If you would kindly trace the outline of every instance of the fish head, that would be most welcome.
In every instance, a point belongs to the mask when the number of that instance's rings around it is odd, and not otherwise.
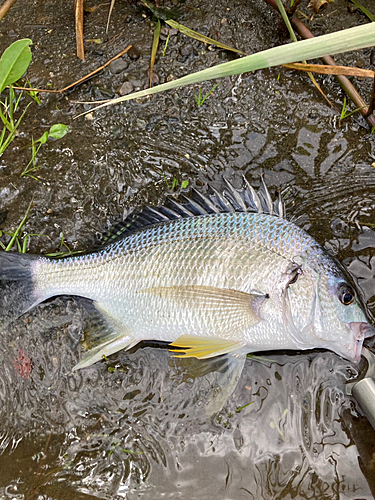
[[[320,293],[326,333],[325,335],[331,346],[329,348],[338,354],[357,363],[360,361],[363,342],[365,338],[375,335],[375,328],[369,324],[363,309],[360,296],[354,284],[352,285],[345,275],[340,272],[337,274],[328,274],[326,294],[323,290],[319,290]],[[331,304],[327,303],[328,296],[331,300]]]
[[[328,349],[343,357],[356,363],[360,362],[363,342],[365,338],[375,335],[375,328],[368,323],[356,286],[347,278],[342,270],[332,261],[328,259],[322,264],[312,267],[311,263],[301,266],[300,274],[301,278],[298,282],[287,287],[286,300],[287,305],[284,309],[284,314],[289,317],[288,326],[294,341],[297,346],[304,349],[321,347]],[[297,312],[297,307],[305,313]]]

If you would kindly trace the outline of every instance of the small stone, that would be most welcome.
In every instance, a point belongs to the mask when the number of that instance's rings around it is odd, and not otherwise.
[[[356,66],[359,68],[363,68],[365,65],[365,61],[362,59],[358,59],[356,62]]]
[[[133,84],[129,81],[125,81],[120,88],[118,93],[122,96],[129,94],[134,90]]]
[[[190,44],[186,44],[180,48],[180,54],[185,57],[191,54],[193,51],[194,50],[192,45]]]
[[[152,84],[154,85],[159,84],[160,80],[160,79],[157,73],[153,72],[152,79]],[[149,82],[150,72],[149,68],[147,72],[148,80],[148,84]]]
[[[53,214],[53,210],[50,208],[45,212],[48,214]]]
[[[167,27],[163,27],[160,32],[160,39],[164,41],[165,40],[166,40],[169,34],[169,29]]]
[[[135,47],[133,45],[128,51],[127,53],[130,59],[133,60],[138,60],[141,55],[140,51]]]
[[[145,129],[147,124],[147,122],[146,121],[141,119],[137,119],[136,122],[137,127],[140,129]]]
[[[129,77],[129,81],[133,86],[135,88],[140,88],[142,85],[142,81],[135,78]]]
[[[128,62],[121,58],[120,58],[113,61],[109,64],[109,69],[112,74],[118,74],[127,69],[128,67]]]
[[[85,119],[89,121],[91,121],[95,118],[94,117],[93,113],[88,113],[85,115]]]

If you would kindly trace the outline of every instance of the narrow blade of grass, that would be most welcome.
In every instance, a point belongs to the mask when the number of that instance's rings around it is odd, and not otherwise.
[[[361,49],[375,45],[375,22],[344,30],[330,34],[276,47],[232,61],[224,63],[161,85],[118,98],[106,101],[96,101],[102,104],[77,116],[81,116],[89,112],[107,106],[143,97],[179,87],[193,84],[208,80],[239,74],[289,63],[318,58],[329,54],[333,55],[339,53]]]
[[[27,219],[31,209],[32,208],[33,200],[32,200],[29,205],[26,212],[24,217],[17,228],[12,237],[10,241],[5,249],[5,251],[9,251],[12,247],[15,241],[19,242],[17,240],[21,230]]]
[[[370,20],[370,21],[375,22],[375,15],[371,14],[369,10],[362,5],[360,3],[358,0],[351,0],[352,3],[367,16]]]
[[[235,48],[229,46],[223,43],[205,36],[186,27],[175,21],[171,19],[165,21],[170,27],[177,29],[182,33],[192,38],[207,44],[216,46],[223,49],[241,54],[242,56],[247,54]]]
[[[158,18],[154,31],[153,41],[152,48],[150,66],[150,82],[149,84],[150,88],[152,87],[153,73],[156,56],[160,38],[161,26],[160,20]]]

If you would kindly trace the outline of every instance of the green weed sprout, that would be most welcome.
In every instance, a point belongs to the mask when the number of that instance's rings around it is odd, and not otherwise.
[[[32,155],[31,159],[19,177],[29,176],[36,180],[40,180],[31,174],[33,172],[41,167],[37,163],[37,156],[40,149],[42,145],[46,143],[49,138],[59,139],[65,136],[68,131],[68,126],[60,123],[51,126],[49,131],[47,131],[36,141],[32,140],[32,144],[31,147],[32,151]]]
[[[198,107],[201,107],[209,96],[213,93],[216,88],[218,87],[219,83],[217,83],[209,90],[203,98],[202,99],[201,88],[199,88],[199,92],[198,95],[197,95],[194,90],[194,96]]]
[[[347,101],[345,96],[344,99],[343,106],[342,108],[339,121],[340,123],[345,119],[349,117],[360,110],[367,106],[364,106],[360,107],[350,112],[347,112]]]

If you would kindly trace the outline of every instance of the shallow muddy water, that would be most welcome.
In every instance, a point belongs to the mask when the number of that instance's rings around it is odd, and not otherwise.
[[[149,13],[133,3],[117,0],[107,38],[105,32],[107,5],[85,15],[86,63],[75,58],[74,6],[52,1],[17,2],[0,25],[0,51],[18,38],[30,37],[35,44],[29,76],[34,86],[61,88],[100,66],[130,43],[140,52],[124,58],[123,70],[116,74],[108,69],[69,93],[57,96],[42,94],[42,106],[32,105],[21,127],[21,134],[0,160],[0,230],[15,229],[33,198],[34,203],[24,231],[46,235],[30,237],[28,250],[37,253],[58,251],[62,235],[71,249],[90,249],[110,226],[136,207],[162,202],[174,178],[199,187],[224,175],[231,179],[243,174],[257,187],[262,171],[272,194],[281,189],[286,196],[288,218],[302,226],[347,267],[360,286],[370,319],[375,315],[375,169],[375,140],[361,119],[352,118],[342,124],[305,76],[280,68],[224,79],[201,108],[196,105],[193,87],[177,90],[140,102],[100,110],[89,118],[72,119],[85,108],[75,102],[111,97],[127,81],[135,89],[146,86],[152,36]],[[353,400],[344,394],[345,382],[363,370],[327,351],[262,353],[262,360],[248,359],[236,390],[219,414],[210,415],[210,405],[219,390],[215,371],[202,375],[199,363],[173,359],[166,348],[150,344],[120,353],[79,372],[71,371],[84,352],[80,342],[85,323],[84,307],[72,297],[60,297],[45,303],[0,332],[0,499],[166,498],[227,500],[293,498],[340,499],[372,499],[375,493],[375,433]],[[182,7],[181,23],[250,53],[285,42],[277,16],[259,1],[212,2],[191,0]],[[165,58],[159,55],[154,68],[161,82],[232,58],[230,54],[206,47],[181,35],[171,36]],[[337,0],[308,24],[315,35],[368,22],[360,12],[348,13],[346,0]],[[18,177],[30,158],[29,143],[56,122],[69,124],[70,133],[59,141],[50,141],[40,150],[39,180]],[[373,68],[373,50],[336,57],[339,62]],[[319,79],[328,97],[341,109],[344,95],[332,78]],[[372,83],[355,81],[367,101]],[[204,93],[214,85],[209,82],[201,86]],[[361,0],[371,10],[373,2]],[[87,41],[100,38],[101,44]]]

